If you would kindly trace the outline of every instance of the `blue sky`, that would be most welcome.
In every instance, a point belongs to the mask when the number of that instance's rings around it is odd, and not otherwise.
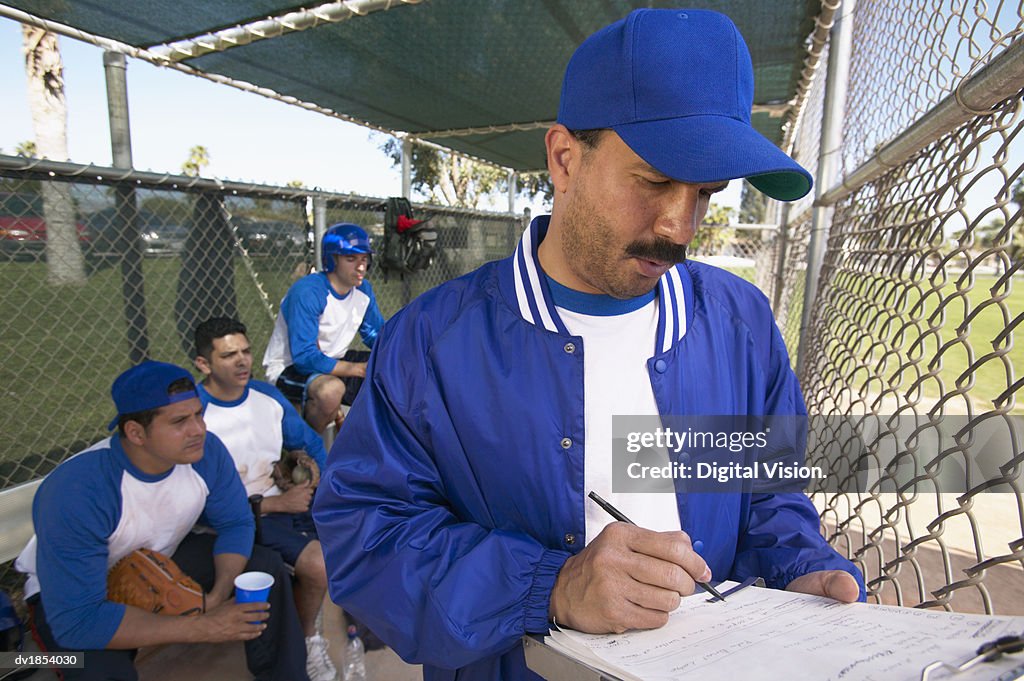
[[[200,144],[209,148],[211,163],[202,174],[225,179],[280,185],[299,179],[308,187],[375,196],[399,195],[401,191],[400,171],[378,147],[388,138],[363,127],[175,71],[129,58],[127,72],[133,157],[136,169],[178,173],[192,146]],[[64,64],[68,119],[69,156],[74,162],[110,165],[111,156],[101,49],[63,36],[59,39]],[[4,92],[3,119],[0,129],[0,151],[11,155],[18,143],[34,138],[27,102],[19,23],[0,18],[0,79]],[[739,181],[716,198],[716,203],[739,206]],[[534,214],[548,211],[546,206],[519,198],[517,212],[528,206]],[[507,198],[503,195],[484,208],[507,210]]]
[[[362,127],[137,60],[129,59],[127,74],[134,165],[140,169],[178,172],[192,145],[203,144],[210,150],[211,162],[205,173],[223,178],[283,185],[293,179],[325,189],[368,194],[394,194],[400,192],[400,173],[377,147],[385,138]],[[110,165],[111,158],[101,49],[63,36],[59,39],[65,68],[65,86],[69,112],[68,129],[69,155],[73,161]],[[5,84],[4,124],[0,127],[0,149],[11,154],[16,144],[33,137],[26,93],[19,23],[0,19],[0,81]]]

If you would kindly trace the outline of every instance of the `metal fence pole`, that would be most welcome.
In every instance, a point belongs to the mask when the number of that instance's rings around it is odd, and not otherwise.
[[[126,69],[126,59],[123,54],[107,51],[103,55],[107,91],[108,113],[111,141],[113,166],[119,168],[131,168],[133,164],[127,96]]]
[[[782,297],[785,284],[786,250],[787,250],[790,206],[789,202],[782,202],[778,212],[779,228],[777,239],[777,256],[772,294],[772,305],[777,314],[781,307]]]
[[[844,0],[831,30],[830,45],[826,79],[817,175],[815,183],[815,198],[820,197],[832,184],[839,170],[844,118],[848,85],[853,32],[853,18],[856,0]],[[832,212],[831,207],[815,206],[813,214],[804,291],[804,306],[802,311],[797,360],[797,376],[801,375],[806,357],[815,296],[828,238],[828,227]]]
[[[515,200],[517,192],[517,174],[515,170],[509,169],[508,172],[508,213],[515,213]]]
[[[314,234],[314,266],[317,270],[321,270],[322,260],[322,240],[327,227],[326,222],[327,200],[321,196],[314,196],[312,200],[313,208]]]
[[[149,356],[148,322],[145,301],[142,258],[135,191],[130,187],[119,186],[116,190],[116,207],[113,222],[116,233],[115,248],[121,254],[120,261],[124,315],[126,320],[130,362],[137,365]],[[112,149],[113,167],[129,169],[133,166],[130,133],[126,75],[126,60],[123,54],[105,51],[103,57],[107,94],[109,123]]]
[[[402,138],[401,155],[401,195],[406,198],[411,199],[411,172],[412,150],[412,140],[407,136]]]

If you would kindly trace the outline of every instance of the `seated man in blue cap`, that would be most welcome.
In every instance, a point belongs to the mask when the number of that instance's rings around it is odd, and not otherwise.
[[[372,348],[383,322],[372,288],[366,276],[373,253],[367,233],[358,225],[340,222],[326,230],[321,243],[322,270],[308,275],[293,284],[285,296],[263,359],[268,382],[275,384],[290,401],[299,405],[304,417],[317,433],[322,433],[331,422],[340,422],[339,409],[342,404],[351,405],[366,375],[367,351],[348,350],[358,331],[366,346]]]
[[[814,507],[802,491],[689,493],[675,485],[666,493],[624,493],[613,488],[612,416],[779,415],[795,420],[807,410],[767,299],[756,287],[723,270],[686,260],[686,245],[695,237],[712,195],[739,177],[775,199],[795,200],[811,190],[811,175],[749,125],[754,86],[751,61],[742,37],[728,18],[712,11],[639,10],[585,39],[567,64],[557,121],[546,134],[547,165],[554,185],[553,214],[535,218],[512,255],[426,292],[394,316],[381,333],[369,365],[373,378],[352,410],[331,452],[312,510],[324,548],[331,598],[363,620],[405,660],[424,664],[424,679],[513,680],[537,678],[525,667],[521,635],[547,631],[552,621],[590,633],[660,628],[696,583],[764,577],[769,586],[853,601],[864,597],[863,575],[823,539]],[[586,497],[593,490],[638,524],[616,522]]]
[[[18,570],[28,574],[25,592],[36,629],[49,651],[84,651],[84,668],[62,670],[66,681],[104,680],[133,681],[139,678],[133,664],[137,648],[170,643],[245,641],[248,666],[255,678],[265,681],[306,680],[305,647],[294,605],[289,576],[277,552],[253,545],[254,523],[243,487],[228,453],[218,438],[206,432],[201,402],[191,375],[179,366],[148,360],[120,374],[110,390],[119,415],[109,425],[118,432],[62,463],[42,482],[33,502],[34,536],[15,562]],[[162,615],[107,599],[107,572],[114,564],[140,547],[167,555],[205,590],[205,613],[188,617]],[[276,577],[267,603],[233,603],[233,579],[244,571],[262,571]],[[191,533],[197,521],[216,533]]]

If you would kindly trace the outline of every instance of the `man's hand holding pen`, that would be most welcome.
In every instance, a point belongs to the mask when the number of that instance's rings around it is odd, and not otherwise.
[[[654,532],[621,521],[609,525],[580,553],[569,558],[559,573],[551,595],[550,614],[558,623],[580,631],[592,633],[620,633],[629,629],[651,629],[663,626],[668,620],[668,614],[678,607],[681,597],[692,594],[698,581],[708,582],[712,575],[705,561],[692,547],[689,536],[684,532]]]

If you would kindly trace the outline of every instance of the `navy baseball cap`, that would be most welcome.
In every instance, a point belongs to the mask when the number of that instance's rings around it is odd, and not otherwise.
[[[108,430],[113,430],[121,416],[158,408],[189,399],[198,397],[193,377],[188,371],[174,364],[147,360],[125,371],[116,378],[110,391],[118,413],[108,426]],[[169,395],[167,390],[171,384],[186,377],[192,385],[191,390]]]
[[[612,128],[638,156],[665,175],[680,182],[706,183],[745,178],[760,191],[777,200],[795,200],[807,194],[812,186],[812,175],[750,125],[754,86],[752,63],[746,44],[732,21],[723,14],[705,10],[641,9],[591,35],[577,48],[566,69],[557,121],[572,130]]]

